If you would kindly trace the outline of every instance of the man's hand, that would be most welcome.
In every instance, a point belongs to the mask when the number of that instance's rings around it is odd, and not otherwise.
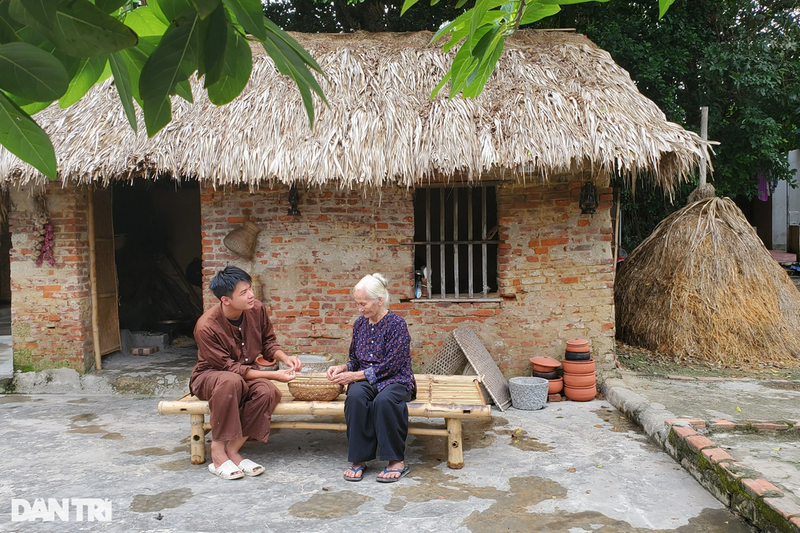
[[[301,372],[303,365],[298,356],[287,356],[285,363],[295,372]]]
[[[296,375],[294,370],[289,369],[285,369],[287,370],[282,370],[271,372],[270,379],[277,381],[286,383],[295,379]]]

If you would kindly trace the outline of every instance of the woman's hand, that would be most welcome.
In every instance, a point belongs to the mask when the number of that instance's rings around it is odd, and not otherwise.
[[[335,382],[335,377],[340,374],[347,370],[346,364],[344,365],[338,365],[329,367],[326,372],[326,376],[328,380]]]
[[[334,375],[330,380],[341,385],[348,385],[354,382],[359,381],[365,379],[362,371],[358,371],[354,372],[343,371]]]

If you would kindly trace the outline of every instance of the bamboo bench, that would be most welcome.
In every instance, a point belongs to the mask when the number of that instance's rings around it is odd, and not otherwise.
[[[417,398],[408,404],[409,417],[444,418],[445,428],[422,427],[410,424],[408,433],[416,435],[442,436],[447,438],[448,457],[447,464],[452,470],[464,467],[462,445],[462,419],[491,417],[491,407],[487,405],[481,389],[479,376],[416,375]],[[276,416],[289,415],[331,416],[343,419],[345,394],[330,402],[313,402],[294,400],[285,383],[274,382],[283,394],[281,401],[274,411],[271,429],[323,429],[341,431],[347,430],[344,422],[286,421],[276,420]],[[176,414],[189,414],[191,427],[190,440],[191,464],[201,464],[206,462],[205,433],[210,430],[210,423],[206,422],[206,417],[209,413],[208,403],[188,393],[178,400],[158,402],[158,412],[163,415]]]

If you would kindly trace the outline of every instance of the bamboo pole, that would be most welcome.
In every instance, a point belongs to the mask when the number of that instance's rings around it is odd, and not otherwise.
[[[701,106],[701,137],[705,142],[708,137],[707,129],[708,130],[708,106]],[[706,183],[706,159],[702,158],[700,162],[700,168],[699,187],[703,187]]]
[[[100,346],[98,306],[97,272],[96,259],[95,229],[93,188],[92,184],[88,184],[88,230],[90,261],[91,308],[91,320],[93,336],[93,347],[96,370],[102,370],[102,362]]]

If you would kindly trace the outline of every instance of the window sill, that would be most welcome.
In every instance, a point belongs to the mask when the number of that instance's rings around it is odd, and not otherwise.
[[[407,298],[399,300],[404,303],[430,303],[437,302],[460,303],[501,303],[505,301],[504,299],[499,297],[477,298],[476,297],[470,298],[446,298],[435,297],[431,298]]]

